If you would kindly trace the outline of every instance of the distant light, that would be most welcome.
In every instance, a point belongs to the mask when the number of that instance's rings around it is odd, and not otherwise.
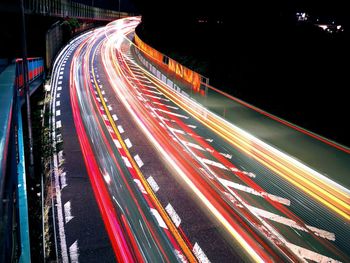
[[[337,30],[340,30],[342,26],[340,25],[338,25],[337,28]]]
[[[327,30],[328,28],[328,26],[326,25],[316,25],[319,27],[323,29],[323,30]]]

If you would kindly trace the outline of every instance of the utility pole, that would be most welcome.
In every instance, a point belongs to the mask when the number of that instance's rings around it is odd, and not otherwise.
[[[27,52],[26,33],[25,17],[23,0],[20,0],[20,8],[22,24],[22,55],[24,82],[24,92],[26,105],[27,125],[28,132],[29,148],[29,167],[28,171],[30,178],[34,179],[34,163],[33,144],[32,125],[31,118],[30,95],[29,93],[28,66]]]

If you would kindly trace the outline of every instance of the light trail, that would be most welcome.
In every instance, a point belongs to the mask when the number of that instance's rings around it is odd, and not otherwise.
[[[129,118],[145,136],[145,140],[154,147],[155,151],[162,159],[174,177],[179,178],[200,202],[198,206],[205,207],[240,248],[249,259],[258,262],[314,260],[318,262],[326,261],[335,262],[339,259],[346,261],[348,256],[340,251],[332,242],[336,240],[336,235],[330,231],[318,228],[304,222],[303,218],[291,210],[293,200],[268,192],[253,179],[258,175],[234,165],[235,157],[232,153],[217,149],[216,141],[227,143],[241,154],[247,156],[284,180],[294,185],[345,220],[350,220],[350,191],[346,189],[292,158],[263,142],[211,112],[181,93],[171,89],[128,57],[131,45],[126,36],[134,30],[140,19],[128,18],[113,22],[91,34],[76,51],[71,65],[70,84],[71,100],[75,125],[89,175],[110,238],[118,260],[128,262],[160,259],[168,261],[185,257],[191,262],[197,261],[201,250],[196,242],[191,242],[179,225],[182,221],[171,205],[165,209],[157,197],[159,187],[151,175],[146,181],[141,168],[144,164],[138,155],[131,155],[130,150],[138,146],[127,137],[123,139],[129,128],[117,123],[121,118]],[[116,114],[115,101],[119,101],[129,116]],[[206,133],[216,135],[214,139],[206,137]],[[307,243],[301,233],[308,236]]]

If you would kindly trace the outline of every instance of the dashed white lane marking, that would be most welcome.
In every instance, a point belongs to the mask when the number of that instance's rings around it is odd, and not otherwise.
[[[108,102],[107,98],[104,97],[104,101],[107,102]]]
[[[155,110],[165,113],[169,115],[171,115],[182,118],[187,119],[189,119],[189,117],[184,115],[180,114],[165,110],[157,108],[155,108]]]
[[[290,206],[290,200],[289,200],[285,198],[281,197],[265,192],[259,192],[250,187],[236,183],[233,182],[222,178],[219,178],[219,180],[225,187],[232,188],[251,194],[262,197],[267,197],[276,202],[280,203],[284,205]]]
[[[60,120],[56,122],[56,129],[59,128],[63,127],[62,126],[62,124]]]
[[[293,244],[288,242],[286,242],[286,246],[291,249],[294,253],[305,259],[310,260],[315,262],[326,263],[340,263],[340,261],[338,261],[329,257],[325,256],[310,250],[304,248]]]
[[[63,79],[63,76],[59,76],[59,79]]]
[[[98,97],[96,97],[96,100],[100,102],[101,102],[101,99]]]
[[[108,185],[109,183],[110,185],[111,180],[110,175],[108,173],[104,173],[103,175],[104,179]]]
[[[173,131],[173,132],[181,134],[185,134],[186,133],[182,130],[181,130],[174,128],[168,126],[169,130]]]
[[[63,150],[59,151],[57,155],[58,157],[58,161],[59,165],[63,163],[64,160],[63,155]]]
[[[56,106],[60,106],[60,101],[58,99],[56,102]]]
[[[200,247],[197,242],[196,242],[193,248],[193,252],[196,257],[200,263],[209,263],[210,261],[207,256],[206,256],[204,252]]]
[[[126,144],[127,148],[131,148],[132,146],[132,144],[129,138],[128,138],[124,140],[125,144]]]
[[[121,134],[124,133],[124,129],[123,129],[122,125],[119,125],[117,126],[118,130]]]
[[[142,86],[150,88],[157,90],[158,90],[155,86],[144,84],[142,84]]]
[[[218,162],[214,161],[204,158],[197,156],[196,156],[202,163],[212,165],[210,166],[214,166],[220,168],[224,170],[228,170],[229,169],[222,164]]]
[[[143,194],[147,194],[147,193],[140,180],[138,179],[134,179],[134,181],[137,185],[140,190]]]
[[[197,127],[198,126],[188,124],[187,126],[191,128],[196,129]]]
[[[164,221],[157,210],[153,208],[150,208],[151,213],[152,213],[158,222],[159,226],[163,228],[168,229],[168,228]]]
[[[56,96],[56,98],[60,98],[61,93],[57,93]]]
[[[154,192],[157,192],[160,188],[152,176],[149,176],[147,180],[151,187]]]
[[[221,155],[228,159],[232,159],[232,155],[226,153],[222,153],[220,152]]]
[[[185,141],[186,140],[181,140],[181,142],[187,146],[203,151],[206,151],[204,148],[197,144]]]
[[[116,147],[120,149],[121,148],[122,148],[120,143],[117,139],[113,139],[114,144],[115,142]]]
[[[68,184],[66,182],[66,172],[62,172],[59,176],[60,176],[61,188],[61,190],[67,186]]]
[[[314,234],[320,237],[333,241],[335,241],[335,234],[325,230],[319,229],[318,228],[307,225],[306,224],[306,228],[297,224],[294,220],[275,214],[262,209],[251,206],[248,206],[249,210],[250,210],[257,214],[257,215],[275,222],[286,225],[293,228],[306,232],[312,231]]]
[[[62,70],[59,74],[59,75],[63,75],[64,73]]]
[[[158,115],[156,115],[152,112],[151,111],[152,116],[157,117],[158,117],[162,120],[168,122],[172,121],[171,120],[162,116]]]
[[[145,91],[158,95],[164,95],[160,92],[156,91],[144,88],[143,90],[147,90]]]
[[[113,114],[112,117],[114,121],[117,121],[118,119],[117,115],[115,114]]]
[[[180,108],[173,106],[169,105],[154,101],[153,104],[161,105],[162,106],[167,106],[165,107],[177,110]]]
[[[177,258],[181,261],[179,262],[186,263],[188,262],[186,258],[182,253],[183,252],[178,251],[180,250],[175,249],[175,251]]]
[[[108,116],[104,114],[102,116],[105,121],[108,121]]]
[[[74,218],[71,213],[71,202],[69,201],[67,201],[64,205],[65,222],[67,224],[70,220]]]
[[[205,140],[209,142],[213,142],[213,139],[208,139],[210,138],[206,139]]]
[[[56,110],[56,116],[60,116],[61,115],[61,111],[60,110]]]
[[[123,156],[122,157],[125,163],[128,168],[132,168],[132,166],[130,162],[127,157]]]
[[[134,159],[139,167],[140,168],[144,165],[143,161],[141,159],[138,154],[134,156]]]
[[[59,91],[63,90],[62,89],[62,86],[58,86],[57,89]]]
[[[168,102],[171,100],[164,98],[162,98],[160,97],[147,94],[144,94],[145,96],[160,100],[166,101]]]
[[[176,227],[180,227],[179,226],[181,222],[181,219],[178,214],[177,214],[175,210],[170,203],[165,207],[165,209],[169,215]]]
[[[105,95],[105,91],[103,89],[101,92],[102,95]]]
[[[113,109],[109,104],[107,107],[109,111],[112,111]]]
[[[61,85],[62,83],[62,81],[58,81],[58,83],[56,84]]]
[[[70,262],[73,263],[77,263],[79,262],[78,258],[79,260],[79,253],[78,244],[78,240],[76,240],[69,248]]]

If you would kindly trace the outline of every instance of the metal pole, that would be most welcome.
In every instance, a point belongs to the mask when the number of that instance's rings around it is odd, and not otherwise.
[[[29,144],[29,164],[28,171],[29,175],[33,180],[34,176],[34,165],[33,142],[32,128],[31,117],[30,96],[29,92],[28,75],[28,66],[27,53],[26,34],[25,17],[23,0],[20,0],[21,15],[22,25],[22,50],[23,62],[24,88],[26,105],[27,121],[28,136]]]
[[[118,0],[118,8],[119,16],[119,20],[121,18],[120,9],[120,1],[122,0]]]

